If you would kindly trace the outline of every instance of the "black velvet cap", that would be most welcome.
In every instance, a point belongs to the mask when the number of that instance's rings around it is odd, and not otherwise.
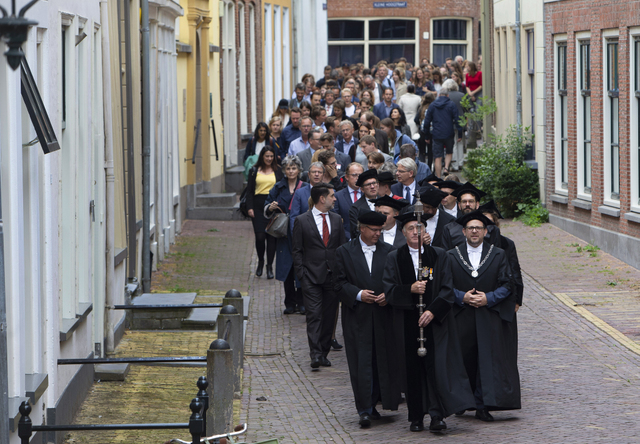
[[[449,180],[445,181],[441,181],[434,184],[432,185],[440,189],[445,188],[455,190],[462,186],[462,184],[458,182]]]
[[[456,222],[463,227],[465,227],[469,221],[474,220],[478,220],[484,223],[485,226],[496,225],[488,218],[478,209],[471,212],[456,219]]]
[[[361,224],[375,226],[382,226],[386,223],[387,217],[380,213],[373,211],[369,211],[359,214],[358,220]]]
[[[378,174],[376,169],[370,169],[360,174],[356,183],[356,186],[361,187],[364,183],[366,181],[372,178],[376,178],[377,180]]]
[[[440,182],[441,180],[440,178],[435,175],[435,173],[433,173],[418,183],[421,185],[427,184],[430,182]]]
[[[404,199],[396,199],[387,195],[384,196],[371,201],[376,205],[374,206],[387,206],[395,209],[399,211],[410,204]]]
[[[406,223],[413,221],[417,221],[417,216],[412,212],[408,212],[400,214],[399,216],[395,216],[395,219],[399,221],[403,227]],[[423,217],[421,219],[421,223],[425,225],[426,227],[427,219]]]
[[[388,171],[383,171],[385,172],[380,172],[377,177],[380,184],[386,184],[391,185],[397,183],[397,181],[392,173]]]
[[[441,204],[442,199],[443,199],[449,195],[434,186],[429,184],[425,184],[419,189],[420,193],[420,199],[423,204],[426,204],[436,208]]]
[[[504,219],[499,210],[494,200],[490,200],[490,201],[482,205],[478,208],[478,210],[484,213],[490,212],[495,213],[498,217],[500,219]]]
[[[465,184],[459,187],[450,194],[453,195],[459,199],[461,195],[466,194],[473,194],[479,202],[482,197],[486,196],[485,192],[480,190],[473,185],[469,182],[466,182]]]

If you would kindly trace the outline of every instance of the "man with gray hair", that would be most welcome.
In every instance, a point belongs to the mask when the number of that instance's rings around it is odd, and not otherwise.
[[[354,127],[350,120],[342,120],[339,125],[340,129],[340,133],[342,137],[341,140],[336,141],[335,146],[336,150],[341,152],[348,155],[352,146],[357,146],[359,142],[357,138],[353,137],[354,131]]]
[[[451,164],[451,171],[457,171],[462,168],[464,161],[464,153],[462,137],[462,131],[459,131],[455,140]],[[464,113],[461,103],[461,101],[464,95],[459,89],[457,82],[452,79],[447,79],[443,84],[442,88],[449,91],[449,97],[457,106],[459,115],[462,116]]]
[[[296,155],[299,159],[301,163],[301,167],[303,172],[307,172],[310,166],[313,155],[317,150],[322,148],[320,139],[323,133],[321,128],[317,127],[309,131],[308,139],[309,147],[297,153]]]
[[[452,156],[454,144],[456,140],[456,130],[463,131],[459,124],[459,114],[457,105],[448,97],[450,91],[443,86],[437,99],[428,107],[423,126],[423,131],[426,135],[426,142],[433,140],[432,147],[433,151],[435,176],[442,177],[442,173],[448,174]],[[445,160],[444,169],[442,165],[443,156]]]
[[[407,158],[412,159],[415,161],[417,168],[416,181],[420,184],[425,178],[431,174],[431,170],[427,164],[419,161],[417,158],[417,151],[415,146],[410,144],[405,144],[400,147],[400,159]]]
[[[415,204],[415,199],[414,195],[417,187],[416,177],[417,173],[417,166],[414,160],[407,157],[399,160],[397,164],[396,177],[399,182],[391,186],[391,191],[394,195],[401,196],[411,204]]]

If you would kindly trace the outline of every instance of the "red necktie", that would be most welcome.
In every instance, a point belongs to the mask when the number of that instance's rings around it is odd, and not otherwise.
[[[323,241],[325,248],[328,244],[330,235],[329,230],[329,228],[326,219],[327,214],[322,213],[321,215],[323,218],[323,235],[322,233]]]
[[[354,197],[354,204],[358,199],[357,191],[355,190],[353,191]]]

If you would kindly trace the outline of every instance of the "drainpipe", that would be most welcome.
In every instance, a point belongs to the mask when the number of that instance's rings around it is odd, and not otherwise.
[[[111,74],[110,39],[108,23],[109,12],[108,7],[108,0],[101,0],[100,5],[102,22],[108,25],[103,27],[102,36],[102,46],[103,92],[103,100],[105,132],[105,164],[106,186],[105,194],[106,202],[106,243],[105,248],[106,278],[104,324],[104,334],[105,340],[104,353],[112,353],[115,347],[113,314],[111,308],[115,303],[115,237],[115,181],[113,155],[113,136],[111,91],[112,81]]]
[[[149,7],[148,0],[141,0],[142,38],[142,143],[143,179],[143,226],[142,234],[143,238],[142,247],[142,283],[143,293],[149,293],[151,280],[150,231],[150,114],[150,99],[151,95],[150,86],[150,62]]]
[[[522,85],[521,62],[521,30],[520,7],[520,0],[515,0],[516,5],[516,21],[515,25],[516,29],[516,100],[517,124],[518,128],[518,135],[522,136]]]
[[[7,331],[6,306],[5,276],[4,263],[4,246],[3,229],[1,205],[0,206],[0,417],[3,421],[0,421],[0,444],[9,444],[9,438],[10,434],[8,417],[9,419],[8,394],[8,354]]]

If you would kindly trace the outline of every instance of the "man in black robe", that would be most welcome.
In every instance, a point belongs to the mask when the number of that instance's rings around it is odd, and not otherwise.
[[[453,191],[451,194],[457,198],[459,210],[458,213],[458,218],[478,209],[480,205],[480,200],[487,194],[468,182]],[[441,247],[448,251],[457,245],[464,244],[466,240],[460,225],[453,221],[444,227]],[[488,241],[496,246],[499,242],[500,231],[494,224],[488,228]]]
[[[357,231],[358,223],[358,218],[360,214],[374,211],[374,204],[371,202],[378,197],[378,174],[376,169],[370,169],[360,174],[355,185],[363,192],[362,197],[355,202],[349,209],[350,228],[351,238],[352,239],[356,238],[360,232]]]
[[[360,420],[361,427],[369,427],[372,419],[379,419],[380,415],[376,409],[376,404],[382,400],[382,408],[386,410],[397,410],[400,398],[400,390],[399,381],[390,374],[395,360],[391,358],[392,346],[388,349],[387,340],[393,333],[381,311],[387,303],[385,299],[382,282],[383,270],[387,255],[393,248],[380,239],[383,224],[387,220],[384,215],[370,211],[359,216],[357,224],[360,235],[338,248],[336,252],[336,273],[334,284],[342,303],[342,325],[351,383]]]
[[[384,242],[392,246],[392,249],[396,249],[406,244],[406,241],[402,232],[400,224],[394,216],[398,216],[401,210],[409,205],[407,201],[401,198],[392,197],[385,195],[374,200],[375,211],[382,214],[386,217],[381,238]]]
[[[442,200],[446,198],[447,194],[433,185],[427,184],[420,187],[421,200],[424,206],[425,219],[427,219],[426,232],[429,244],[435,247],[443,248],[443,234],[447,225],[456,220],[452,216],[445,212],[440,210]]]
[[[476,417],[483,421],[494,421],[489,410],[500,410],[517,409],[521,408],[519,375],[517,367],[517,341],[513,339],[514,329],[511,324],[514,320],[515,310],[515,299],[511,293],[510,275],[507,257],[504,251],[484,240],[489,225],[494,224],[479,210],[467,214],[456,220],[463,228],[466,242],[449,251],[455,298],[455,304],[453,310],[458,330],[465,369],[474,392],[476,407]]]
[[[403,231],[407,244],[388,254],[383,280],[387,300],[397,313],[394,319],[394,330],[399,350],[403,351],[397,366],[402,370],[411,431],[422,431],[424,427],[424,415],[429,413],[431,420],[429,430],[436,432],[446,429],[444,418],[455,412],[475,405],[469,382],[465,373],[456,330],[451,310],[454,299],[449,260],[445,250],[426,244],[418,251],[421,240],[420,231],[424,232],[424,226],[420,227],[415,213],[404,213],[396,217],[403,225]],[[419,321],[424,328],[425,346],[427,353],[425,357],[418,356]],[[423,303],[426,309],[421,318],[418,306],[420,294],[423,294]],[[420,253],[422,258],[421,270],[418,266]],[[425,279],[418,280],[418,272]]]

